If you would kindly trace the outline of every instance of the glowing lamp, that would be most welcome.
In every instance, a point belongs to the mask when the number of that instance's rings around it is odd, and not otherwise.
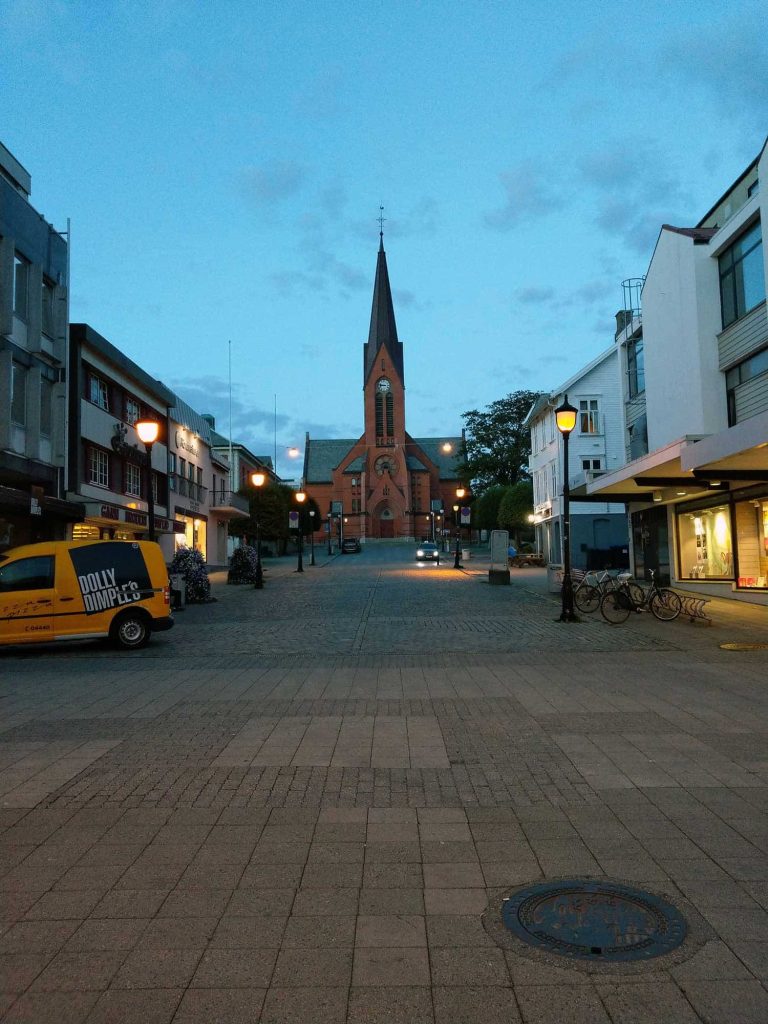
[[[575,428],[578,411],[575,407],[569,404],[567,394],[565,394],[563,403],[555,410],[555,417],[558,430],[564,435],[568,435]]]
[[[148,419],[140,419],[135,424],[135,429],[140,440],[146,445],[152,445],[158,440],[160,425],[157,421]]]

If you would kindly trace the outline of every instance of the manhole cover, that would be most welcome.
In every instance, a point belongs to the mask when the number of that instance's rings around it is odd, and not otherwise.
[[[735,651],[747,651],[768,649],[768,643],[727,642],[719,645],[721,649]]]
[[[678,910],[656,895],[620,884],[574,880],[539,884],[520,890],[504,902],[502,910],[503,923],[516,936],[529,944],[569,958],[603,962],[641,961],[668,953],[678,947],[686,937],[686,922]]]

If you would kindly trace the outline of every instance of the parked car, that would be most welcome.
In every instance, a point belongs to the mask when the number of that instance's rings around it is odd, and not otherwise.
[[[429,560],[434,561],[439,565],[440,557],[440,552],[438,546],[431,542],[423,542],[417,547],[416,558],[417,561],[425,561]]]
[[[345,538],[342,542],[341,549],[342,553],[359,553],[361,549],[359,538]]]
[[[169,577],[160,547],[156,543],[143,541],[84,540],[37,543],[12,549],[0,556],[0,645],[107,637],[120,647],[134,649],[146,645],[152,632],[170,629],[175,624],[170,612]]]

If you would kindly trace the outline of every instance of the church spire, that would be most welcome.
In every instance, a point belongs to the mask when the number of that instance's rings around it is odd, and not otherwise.
[[[364,345],[364,382],[368,380],[378,353],[382,346],[386,349],[395,370],[403,382],[404,376],[402,345],[398,339],[392,296],[383,241],[383,215],[380,219],[380,244],[378,253],[368,342]]]

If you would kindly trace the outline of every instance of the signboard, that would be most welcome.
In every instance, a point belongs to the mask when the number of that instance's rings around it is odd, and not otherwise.
[[[460,511],[460,521],[461,525],[470,525],[470,517],[471,511],[469,507],[462,507]]]
[[[73,548],[69,551],[83,600],[86,615],[92,615],[104,610],[138,601],[152,593],[152,585],[141,550],[138,545],[118,541]]]
[[[290,511],[288,515],[289,521],[289,529],[299,529],[299,512],[295,511]]]
[[[430,505],[432,512],[439,513],[443,511],[443,504],[441,499],[432,499]]]
[[[331,514],[335,516],[339,516],[343,514],[343,502],[339,501],[331,501]]]

